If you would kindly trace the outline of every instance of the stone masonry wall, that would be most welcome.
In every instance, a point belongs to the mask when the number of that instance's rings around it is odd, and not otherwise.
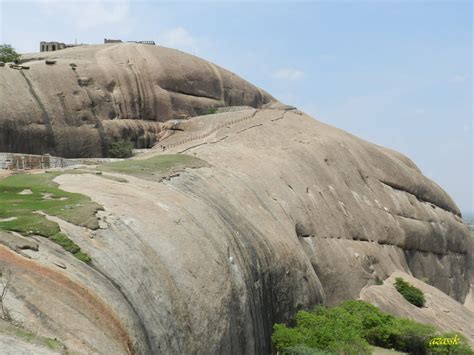
[[[68,159],[46,155],[37,155],[13,153],[0,153],[0,169],[9,170],[25,170],[40,169],[63,168],[76,165],[98,165],[109,162],[120,161],[124,159],[110,158],[88,158]],[[137,150],[133,152],[135,154],[145,151],[143,150]]]
[[[70,160],[58,157],[54,157],[47,155],[30,155],[26,154],[4,153],[0,153],[0,169],[15,170],[24,170],[39,169],[58,168],[65,167],[73,165],[78,164],[78,161]]]

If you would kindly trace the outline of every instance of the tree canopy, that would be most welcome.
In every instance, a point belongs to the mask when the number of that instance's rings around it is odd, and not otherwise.
[[[11,45],[7,44],[1,44],[0,47],[0,61],[3,62],[13,62],[20,59],[21,55],[18,53],[16,51]]]

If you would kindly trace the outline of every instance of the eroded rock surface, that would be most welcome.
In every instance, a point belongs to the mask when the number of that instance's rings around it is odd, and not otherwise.
[[[96,157],[107,156],[110,143],[121,138],[133,141],[136,148],[150,148],[159,138],[162,123],[171,119],[182,119],[204,113],[211,107],[242,105],[257,107],[274,100],[271,96],[232,73],[209,62],[173,49],[156,46],[133,44],[111,44],[78,47],[57,51],[23,56],[30,70],[15,70],[8,67],[0,68],[0,152],[10,152],[53,155],[65,157]],[[46,61],[54,59],[55,65],[48,65]]]
[[[206,167],[173,172],[168,179],[143,179],[128,175],[113,174],[116,180],[95,174],[65,174],[56,178],[62,189],[87,195],[106,209],[100,215],[102,228],[94,232],[58,220],[62,230],[93,258],[90,267],[38,238],[39,251],[23,250],[31,259],[19,262],[22,256],[8,256],[12,271],[23,273],[12,295],[22,309],[35,306],[41,316],[30,315],[34,330],[45,337],[53,334],[71,350],[105,353],[112,348],[117,352],[231,354],[250,353],[265,354],[270,351],[272,323],[288,321],[298,309],[311,307],[317,303],[332,305],[349,298],[358,298],[361,290],[386,279],[395,272],[403,272],[428,282],[446,295],[445,308],[454,314],[471,290],[473,243],[453,201],[440,187],[422,175],[410,160],[396,152],[368,143],[342,131],[318,122],[296,110],[279,108],[260,110],[249,109],[190,119],[175,130],[154,150],[137,159],[177,153],[193,155],[209,163]],[[71,287],[82,288],[88,292],[71,294]],[[25,284],[37,285],[44,285],[32,292]],[[54,289],[44,284],[44,279],[55,284]],[[39,301],[45,297],[54,299],[54,303]],[[61,326],[57,326],[58,309],[61,313]],[[96,321],[87,312],[101,315]],[[66,276],[72,284],[61,281]],[[472,339],[471,331],[464,334]]]
[[[5,302],[15,313],[19,322],[40,337],[56,338],[70,352],[109,354],[268,354],[273,323],[289,321],[296,311],[319,303],[330,305],[374,291],[383,300],[393,291],[371,287],[399,271],[425,281],[446,295],[448,311],[458,315],[462,303],[472,308],[474,243],[455,203],[438,185],[422,175],[419,169],[402,154],[367,142],[315,120],[293,108],[273,101],[272,97],[221,68],[191,56],[165,48],[124,44],[76,48],[29,57],[29,71],[0,68],[1,99],[0,116],[0,149],[71,156],[106,156],[109,142],[119,137],[132,138],[139,147],[156,145],[137,160],[173,154],[188,154],[204,161],[194,168],[170,170],[167,176],[143,169],[137,174],[97,173],[63,174],[54,179],[63,190],[87,195],[105,209],[99,213],[98,230],[92,231],[50,216],[67,236],[92,258],[91,264],[83,263],[46,238],[35,237],[31,244],[16,235],[2,234],[0,245],[0,269],[9,271],[12,282]],[[188,118],[213,106],[240,105],[210,115]],[[10,338],[7,345],[28,352],[32,345]],[[44,59],[57,61],[47,66]],[[472,340],[471,331],[464,334]]]

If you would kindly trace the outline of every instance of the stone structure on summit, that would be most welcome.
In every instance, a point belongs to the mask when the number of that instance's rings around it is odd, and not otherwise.
[[[57,42],[47,42],[43,41],[41,42],[40,43],[40,52],[56,51],[59,50],[74,46],[75,45],[66,45],[65,43]]]
[[[148,41],[127,41],[125,42],[119,39],[109,39],[105,38],[104,40],[104,44],[119,43],[132,43],[141,44],[156,45],[154,41],[146,40]]]
[[[88,45],[83,43],[79,44],[75,43],[76,44],[66,44],[61,42],[53,41],[48,42],[46,41],[40,41],[40,52],[52,52],[68,48]],[[127,41],[125,42],[119,39],[110,39],[104,38],[104,44],[123,43],[131,43],[142,44],[155,45],[155,42],[150,40],[134,41]]]

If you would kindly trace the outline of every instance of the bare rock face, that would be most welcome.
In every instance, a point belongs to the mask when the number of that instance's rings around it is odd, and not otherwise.
[[[8,67],[0,68],[0,151],[39,154],[48,154],[66,157],[95,157],[106,156],[111,142],[120,138],[132,141],[136,148],[149,148],[158,140],[161,129],[160,123],[173,119],[182,119],[204,113],[211,107],[235,105],[248,105],[256,108],[274,100],[271,96],[232,73],[211,63],[179,51],[157,46],[130,44],[112,44],[87,46],[24,56],[30,70],[15,70]]]
[[[462,318],[464,334],[472,341],[472,329],[468,329],[469,313],[462,317],[461,305],[472,290],[473,272],[473,241],[453,201],[440,187],[422,175],[410,160],[396,152],[368,143],[337,129],[323,124],[293,109],[249,109],[193,118],[183,123],[166,138],[157,149],[137,158],[142,159],[169,154],[189,154],[208,162],[206,167],[179,171],[166,179],[148,180],[127,175],[113,174],[115,180],[94,174],[65,174],[56,178],[62,189],[87,195],[105,208],[101,215],[103,228],[95,232],[58,220],[63,232],[93,258],[90,266],[78,261],[47,240],[38,239],[39,250],[22,250],[30,259],[16,254],[0,244],[0,256],[12,272],[15,282],[10,304],[25,316],[25,326],[42,336],[55,337],[71,351],[107,353],[180,354],[268,354],[271,348],[270,339],[273,323],[289,321],[296,311],[320,303],[332,305],[346,299],[362,297],[398,314],[390,304],[390,289],[375,285],[398,271],[425,280],[434,286],[425,290],[444,302],[438,307],[430,304],[431,311],[442,307],[453,315],[446,318],[452,323]],[[425,312],[419,320],[429,321],[435,316]]]

